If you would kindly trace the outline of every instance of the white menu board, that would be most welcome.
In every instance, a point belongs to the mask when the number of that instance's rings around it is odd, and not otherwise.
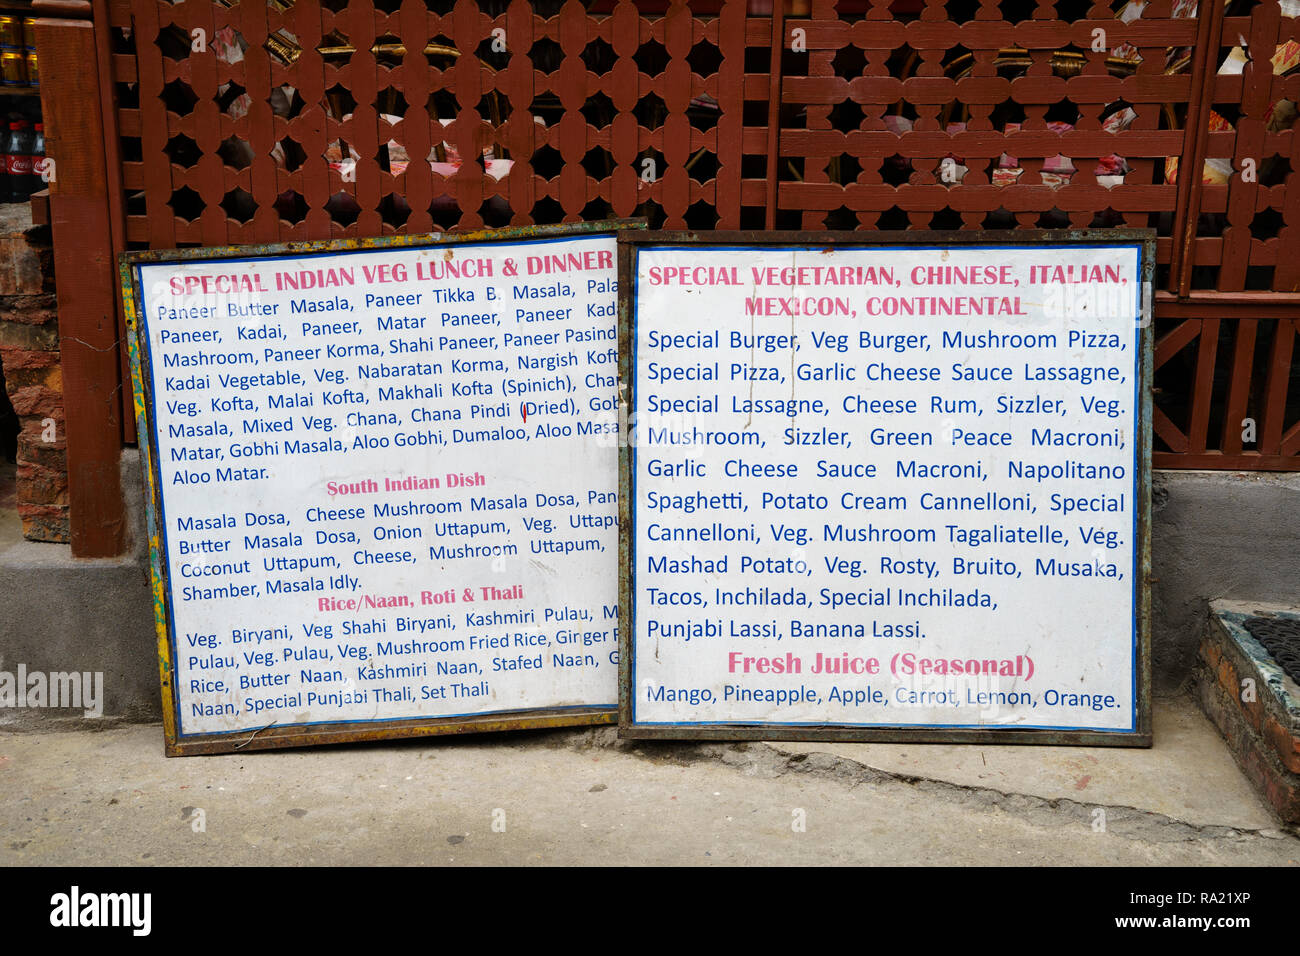
[[[630,471],[631,658],[625,679],[624,732],[746,727],[782,737],[817,728],[1139,732],[1139,637],[1149,453],[1142,430],[1144,345],[1142,243],[998,245],[660,245],[648,238],[633,240],[632,397],[625,467]]]
[[[136,263],[140,383],[147,396],[140,437],[152,451],[157,558],[170,652],[176,741],[272,728],[303,734],[382,722],[460,719],[549,711],[551,726],[574,714],[615,708],[617,690],[617,450],[602,434],[615,403],[617,370],[615,241],[612,232],[525,241],[453,242],[242,258],[224,257]]]

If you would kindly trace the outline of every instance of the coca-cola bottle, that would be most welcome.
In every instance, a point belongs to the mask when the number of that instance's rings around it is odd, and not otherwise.
[[[33,162],[28,196],[47,187],[42,177],[45,167],[45,142],[43,132],[43,122],[34,124],[34,140],[32,151]]]
[[[33,162],[32,157],[33,136],[25,121],[20,120],[9,123],[9,134],[6,139],[4,151],[8,197],[8,202],[24,202],[30,197],[30,183]]]
[[[10,135],[9,130],[9,118],[0,116],[0,202],[8,203],[13,201],[13,190],[11,186],[11,178],[8,173],[8,166],[7,157]]]

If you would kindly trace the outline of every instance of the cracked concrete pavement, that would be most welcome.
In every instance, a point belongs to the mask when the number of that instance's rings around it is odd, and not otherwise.
[[[131,725],[96,732],[0,734],[0,865],[429,864],[766,864],[1295,865],[1300,858],[1300,839],[1281,829],[1238,771],[1221,739],[1187,697],[1156,700],[1156,746],[1150,750],[901,744],[677,743],[618,741],[613,728],[477,736],[289,751],[166,759],[158,725]]]

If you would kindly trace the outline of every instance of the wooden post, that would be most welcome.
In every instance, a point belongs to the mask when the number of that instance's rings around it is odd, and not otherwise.
[[[75,0],[36,0],[34,11],[58,18],[38,18],[35,32],[41,67],[41,90],[47,154],[54,163],[54,177],[50,184],[50,205],[65,407],[72,553],[77,557],[107,557],[122,554],[127,536],[119,468],[123,425],[115,258],[113,252],[98,59],[94,28],[89,19],[63,19],[89,16],[92,4]]]

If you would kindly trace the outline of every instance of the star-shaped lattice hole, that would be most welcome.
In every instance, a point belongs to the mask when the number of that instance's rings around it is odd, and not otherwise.
[[[582,53],[582,58],[588,70],[598,76],[608,73],[613,67],[617,60],[617,54],[613,47],[602,38],[597,38],[587,44]]]
[[[1107,208],[1098,213],[1089,224],[1089,228],[1110,228],[1121,227],[1125,225],[1125,220],[1123,214],[1108,206]]]
[[[541,119],[547,127],[553,126],[563,118],[566,111],[562,103],[554,93],[544,91],[537,94],[531,102],[529,108],[529,113],[532,117]]]
[[[634,54],[634,59],[640,72],[650,77],[658,76],[664,72],[670,59],[667,49],[657,40],[652,38],[641,45]]]
[[[253,152],[248,142],[232,134],[218,146],[218,154],[225,165],[236,170],[243,170],[252,164]]]
[[[701,183],[708,182],[716,177],[719,167],[719,163],[715,154],[707,149],[701,149],[692,155],[688,160],[686,166],[689,177]]]
[[[892,104],[885,109],[885,117],[900,117],[910,123],[915,122],[919,115],[912,103],[901,100]]]
[[[987,214],[980,227],[985,230],[1000,230],[1013,228],[1017,225],[1014,215],[1003,206]]]
[[[652,183],[657,181],[663,176],[666,166],[665,156],[657,149],[651,148],[642,152],[633,162],[633,168],[639,180],[644,183]]]
[[[408,108],[408,104],[401,90],[394,88],[385,88],[378,91],[373,105],[378,114],[383,115],[394,116],[399,120],[404,117]]]
[[[1048,123],[1057,122],[1076,125],[1082,115],[1078,106],[1067,98],[1052,105],[1048,110],[1044,118]]]
[[[1140,115],[1134,105],[1124,100],[1117,100],[1101,109],[1098,115],[1104,129],[1110,132],[1119,132],[1129,129]]]
[[[459,56],[459,52],[453,41],[442,33],[430,39],[424,50],[426,58],[432,68],[439,70],[447,70],[455,65]]]
[[[588,202],[583,208],[580,215],[582,220],[588,222],[599,221],[614,218],[613,206],[606,200],[599,197]]]
[[[1057,18],[1069,22],[1074,22],[1078,20],[1087,19],[1094,0],[1057,0],[1056,7]]]
[[[961,228],[963,223],[960,213],[950,207],[946,207],[934,213],[929,222],[929,228],[933,230],[957,230]]]
[[[379,11],[387,15],[391,15],[399,10],[403,0],[373,0],[374,7]]]
[[[427,110],[431,118],[443,118],[452,119],[457,115],[459,108],[456,98],[449,90],[440,89],[431,93],[427,103]]]
[[[1251,234],[1256,239],[1268,239],[1276,237],[1285,224],[1285,219],[1279,211],[1270,207],[1256,213],[1250,225]]]
[[[646,217],[650,229],[662,229],[666,219],[666,215],[662,206],[654,200],[649,200],[639,205],[634,213],[635,217]]]
[[[277,143],[272,155],[280,161],[288,172],[293,172],[302,167],[307,158],[307,153],[300,143],[289,136],[285,136]]]
[[[483,39],[475,49],[475,54],[479,60],[495,71],[500,71],[508,66],[511,56],[511,51],[502,38],[489,36]]]
[[[377,208],[383,222],[396,230],[404,226],[411,213],[411,209],[403,197],[392,194],[384,196]]]
[[[164,149],[171,162],[184,168],[189,168],[197,164],[201,156],[201,151],[197,143],[191,138],[184,134],[177,134],[168,141]]]
[[[883,182],[890,185],[897,186],[908,182],[912,173],[912,166],[911,161],[900,154],[894,154],[883,161],[880,168],[880,174]]]
[[[857,229],[860,224],[857,214],[846,206],[841,205],[827,214],[824,224],[827,229],[839,231],[848,231]]]
[[[537,224],[552,224],[562,222],[565,214],[563,207],[559,202],[550,197],[543,197],[534,204],[530,214],[533,222]]]
[[[326,211],[332,221],[342,226],[347,227],[355,223],[360,213],[360,208],[353,194],[341,189],[329,197],[326,204]]]
[[[589,124],[597,129],[602,129],[611,123],[616,113],[616,109],[609,97],[602,92],[598,92],[586,100],[582,109],[583,114]]]
[[[351,144],[341,138],[329,140],[322,158],[330,165],[331,169],[339,174],[345,182],[355,182],[358,156]]]
[[[356,106],[356,101],[349,90],[341,84],[335,84],[326,91],[325,100],[327,111],[332,118],[340,121],[352,114]]]
[[[226,193],[221,203],[221,207],[229,218],[241,223],[246,223],[254,217],[256,210],[256,204],[253,196],[243,189],[238,187]]]
[[[375,58],[377,65],[391,70],[401,65],[406,52],[403,44],[400,38],[391,34],[386,34],[377,38],[370,48],[371,53]]]
[[[710,230],[715,229],[720,217],[714,206],[703,200],[697,200],[688,207],[685,214],[685,220],[687,228],[693,230]]]
[[[995,130],[1002,131],[1010,124],[1023,124],[1028,117],[1022,105],[1015,101],[1008,99],[995,106],[990,115],[990,120]]]
[[[1047,229],[1053,229],[1070,228],[1070,223],[1068,215],[1062,210],[1054,206],[1053,208],[1042,213],[1039,217],[1036,224],[1038,228]]]
[[[948,156],[941,159],[932,171],[936,183],[950,188],[963,182],[969,171],[965,163],[955,157]]]
[[[887,75],[900,79],[905,79],[915,74],[920,62],[919,54],[909,45],[905,43],[892,51],[885,64]]]
[[[164,85],[160,96],[167,110],[180,116],[188,115],[193,109],[198,100],[197,96],[189,85],[180,79],[175,79]]]
[[[832,182],[847,185],[855,183],[863,168],[859,159],[855,156],[846,152],[832,158],[828,168],[828,174]]]
[[[306,219],[309,208],[304,198],[297,192],[289,189],[277,197],[274,207],[280,219],[292,225],[300,223]]]
[[[187,58],[191,52],[193,40],[189,33],[176,24],[172,24],[159,30],[155,42],[165,58],[178,62]]]
[[[535,175],[543,179],[548,180],[558,176],[564,165],[564,161],[561,153],[548,144],[545,144],[536,150],[529,161]]]
[[[380,144],[373,158],[378,168],[383,172],[393,175],[399,175],[405,171],[406,166],[409,162],[404,146],[395,140],[389,140]]]
[[[445,231],[454,227],[459,223],[461,216],[460,209],[454,197],[444,195],[435,197],[428,210],[432,220],[438,231]]]
[[[454,177],[458,172],[460,167],[450,163],[449,157],[455,156],[451,143],[439,141],[431,145],[426,161],[433,166],[432,172],[435,182],[435,190],[448,190],[452,188],[446,181]],[[480,172],[485,168],[480,156],[478,164]],[[439,200],[435,199],[435,205]]]
[[[602,147],[594,147],[587,152],[582,161],[583,166],[589,176],[598,182],[605,179],[611,174],[614,167],[614,159],[608,150]]]
[[[867,60],[863,51],[855,46],[850,45],[841,48],[832,60],[831,67],[835,76],[851,80],[862,75],[867,64]]]
[[[484,201],[478,212],[485,225],[490,228],[498,228],[510,225],[513,214],[512,210],[505,198],[498,196],[494,196]]]
[[[206,203],[199,194],[188,186],[184,186],[177,190],[173,191],[168,203],[176,216],[189,222],[197,220],[206,207]]]
[[[355,50],[347,35],[338,30],[333,30],[324,37],[316,49],[326,62],[336,64],[348,62]]]
[[[850,131],[859,129],[865,116],[864,112],[858,104],[850,99],[846,99],[832,107],[829,117],[832,128],[842,131]]]
[[[974,19],[980,8],[980,0],[950,0],[945,5],[948,21],[956,23],[964,23]]]
[[[662,125],[667,113],[664,101],[656,94],[652,92],[639,100],[635,108],[634,113],[639,124],[647,129],[656,129]]]
[[[910,218],[905,210],[897,205],[893,205],[877,217],[876,228],[880,230],[904,230],[910,227]]]
[[[1068,185],[1077,171],[1071,158],[1060,153],[1045,159],[1040,170],[1040,176],[1044,184],[1057,188]]]
[[[712,130],[717,124],[722,112],[715,106],[704,103],[692,103],[687,109],[687,117],[691,127],[704,131]]]
[[[1016,24],[1021,21],[1031,19],[1036,7],[1036,0],[1001,0],[998,7],[1003,19]]]
[[[1262,186],[1270,187],[1284,184],[1292,171],[1289,158],[1275,153],[1273,156],[1267,157],[1259,164],[1259,181]]]
[[[476,110],[483,121],[495,126],[500,126],[508,120],[511,114],[511,107],[508,99],[496,91],[489,91],[482,96],[476,106]]]
[[[275,116],[287,119],[296,118],[306,106],[305,101],[296,88],[287,84],[282,84],[273,88],[267,100]]]
[[[560,67],[563,59],[563,50],[557,42],[548,37],[542,37],[533,43],[529,50],[528,56],[535,70],[545,74],[550,74]]]
[[[1003,187],[1016,184],[1023,174],[1023,168],[1002,166],[1000,159],[994,159],[990,164],[988,171],[990,184],[999,187]]]
[[[689,64],[693,72],[703,78],[713,75],[717,72],[723,61],[723,57],[719,49],[711,41],[703,40],[693,46],[687,58]]]
[[[280,30],[268,36],[263,44],[263,48],[273,61],[285,66],[293,66],[301,55],[301,49],[297,44],[292,34],[284,30]]]
[[[1069,44],[1054,51],[1051,62],[1052,70],[1055,75],[1064,78],[1070,78],[1081,74],[1086,68],[1088,64],[1088,56],[1086,52],[1073,44]]]

